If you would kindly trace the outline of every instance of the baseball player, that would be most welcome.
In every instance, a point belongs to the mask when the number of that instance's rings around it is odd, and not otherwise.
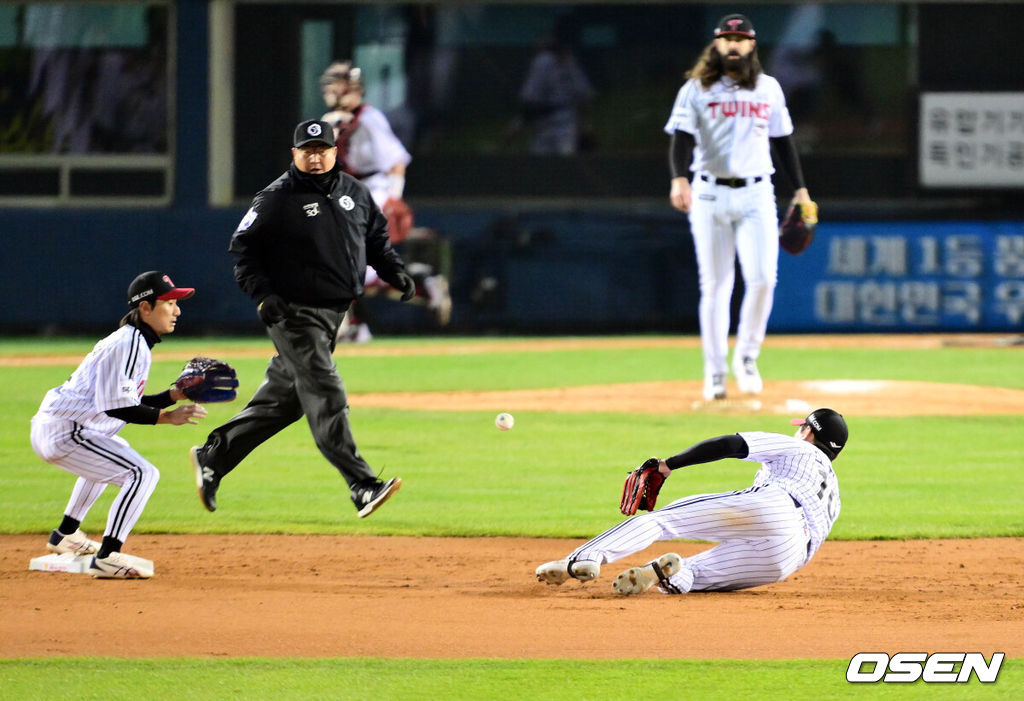
[[[222,481],[252,450],[305,415],[318,449],[344,478],[360,518],[369,515],[401,488],[401,478],[380,480],[359,452],[348,420],[349,408],[346,391],[333,356],[338,330],[349,304],[363,293],[364,269],[369,262],[408,301],[415,293],[415,284],[388,240],[387,222],[365,185],[340,170],[331,125],[321,120],[306,120],[296,125],[292,137],[292,163],[287,171],[257,194],[233,235],[228,248],[235,259],[235,279],[257,304],[257,312],[277,350],[267,368],[265,378],[245,408],[209,434],[204,444],[189,450],[201,503],[211,512],[217,508],[216,495]]]
[[[93,554],[88,572],[99,578],[149,578],[153,573],[150,562],[121,552],[121,548],[142,513],[159,480],[159,471],[117,434],[127,424],[194,424],[207,413],[203,406],[190,403],[169,411],[170,406],[186,397],[177,387],[154,394],[144,394],[151,363],[151,349],[164,335],[173,332],[181,311],[177,303],[194,295],[194,289],[176,287],[168,276],[156,270],[137,275],[128,289],[129,310],[116,331],[98,342],[64,384],[48,391],[31,423],[31,445],[40,458],[78,476],[61,523],[50,535],[48,549],[55,553]],[[106,529],[101,544],[87,538],[79,526],[108,483],[121,487],[109,510]]]
[[[369,189],[374,201],[388,218],[390,241],[396,246],[406,239],[412,226],[413,216],[403,199],[406,170],[412,158],[393,131],[387,117],[376,107],[363,102],[365,88],[361,69],[346,61],[336,61],[326,68],[320,80],[322,96],[329,111],[321,118],[332,125],[338,150],[338,161],[343,171],[363,182]],[[451,303],[448,280],[442,275],[435,274],[432,267],[424,263],[407,261],[408,270],[416,282],[419,292],[426,297],[428,309],[432,310],[441,326],[450,321]],[[346,317],[340,340],[367,342],[373,338],[366,322],[368,314],[364,303],[357,301]],[[365,284],[368,294],[387,286],[372,266],[367,266]]]
[[[558,585],[571,577],[585,582],[597,578],[602,564],[613,562],[650,546],[656,541],[682,538],[718,542],[717,546],[686,559],[670,552],[645,565],[624,570],[613,582],[613,590],[622,595],[640,594],[657,583],[663,593],[737,590],[781,581],[807,564],[826,538],[840,511],[839,489],[832,463],[846,444],[849,433],[844,418],[832,409],[822,408],[791,422],[800,427],[794,436],[765,432],[743,432],[702,441],[658,464],[658,470],[665,478],[675,469],[727,458],[743,459],[761,464],[752,486],[744,490],[684,497],[649,513],[630,518],[577,548],[568,558],[546,563],[536,569],[538,581]]]
[[[746,16],[731,13],[719,20],[713,39],[687,76],[688,80],[679,91],[665,129],[670,136],[671,205],[688,214],[699,270],[699,318],[704,359],[704,399],[723,399],[726,395],[727,360],[731,297],[734,284],[734,262],[738,255],[745,286],[732,362],[733,373],[741,393],[758,394],[764,386],[757,364],[772,307],[778,260],[778,217],[772,181],[774,148],[777,165],[795,187],[793,203],[811,202],[791,135],[793,127],[779,82],[763,73],[758,57],[754,27]]]

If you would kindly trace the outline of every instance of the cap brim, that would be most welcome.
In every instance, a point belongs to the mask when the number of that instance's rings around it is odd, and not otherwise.
[[[727,36],[740,36],[751,39],[755,38],[755,34],[751,32],[727,31],[714,34],[716,38]]]
[[[323,145],[329,147],[334,147],[337,145],[333,142],[318,138],[315,138],[307,140],[295,144],[293,148],[301,148],[307,145],[315,143]]]
[[[157,299],[164,300],[177,300],[186,299],[194,295],[196,289],[192,288],[175,288],[157,297]]]

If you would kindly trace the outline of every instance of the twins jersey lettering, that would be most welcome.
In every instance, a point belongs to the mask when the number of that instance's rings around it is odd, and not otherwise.
[[[837,481],[829,459],[810,443],[783,434],[760,432],[739,433],[750,449],[746,460],[762,463],[751,488],[739,491],[696,495],[674,501],[662,509],[630,518],[579,547],[570,557],[570,562],[591,560],[600,564],[613,562],[648,547],[657,541],[682,538],[720,543],[715,547],[682,560],[683,568],[669,579],[671,593],[736,590],[781,581],[805,565],[827,536],[841,509]]]
[[[791,135],[793,127],[781,87],[773,77],[761,73],[753,90],[740,88],[730,77],[724,76],[705,91],[696,79],[689,79],[679,90],[664,132],[670,134],[677,130],[693,134],[696,142],[691,167],[697,173],[703,172],[720,178],[768,175],[774,173],[768,138]]]

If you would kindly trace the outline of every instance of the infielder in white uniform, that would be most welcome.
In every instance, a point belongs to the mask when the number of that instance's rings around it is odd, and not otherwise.
[[[332,125],[338,149],[338,161],[344,171],[360,180],[368,187],[375,202],[388,218],[390,239],[393,246],[398,246],[405,238],[412,220],[411,213],[403,199],[407,166],[411,161],[411,155],[395,134],[385,114],[375,107],[363,101],[365,87],[361,70],[349,61],[335,61],[325,70],[320,80],[322,96],[329,111],[321,118]],[[448,280],[425,263],[406,260],[407,270],[417,283],[418,291],[426,297],[428,308],[435,313],[440,324],[447,324],[452,311]],[[367,342],[373,338],[366,321],[366,305],[357,299],[347,316],[339,335],[340,340]],[[367,266],[364,287],[369,291],[388,286],[371,266]],[[409,226],[399,226],[392,207],[408,213]]]
[[[168,276],[157,270],[138,275],[128,288],[129,310],[115,332],[98,342],[64,384],[48,391],[31,423],[31,444],[36,453],[44,460],[78,476],[61,523],[49,536],[48,550],[59,553],[94,554],[88,572],[99,578],[149,578],[153,573],[148,561],[120,552],[124,542],[141,515],[159,479],[159,470],[116,434],[128,423],[149,424],[195,424],[207,411],[199,404],[187,404],[172,410],[166,409],[186,397],[176,388],[145,396],[144,392],[151,364],[151,349],[166,334],[173,332],[180,313],[178,301],[194,295],[194,288],[176,288]],[[79,529],[81,523],[108,483],[121,488],[110,508],[102,544],[91,540]]]
[[[807,564],[825,540],[840,511],[839,489],[832,462],[847,443],[848,429],[842,415],[825,407],[791,423],[800,426],[795,436],[765,432],[744,432],[705,440],[659,463],[659,471],[667,477],[676,468],[730,458],[762,463],[751,487],[740,491],[686,497],[646,514],[632,517],[577,548],[568,558],[545,563],[536,569],[538,581],[558,585],[572,577],[584,582],[597,578],[602,564],[613,562],[644,549],[657,541],[681,538],[717,542],[717,546],[688,558],[670,552],[643,566],[624,570],[613,582],[613,591],[623,595],[641,594],[656,583],[663,593],[737,590],[781,581]]]
[[[671,137],[669,156],[672,180],[670,198],[673,207],[688,214],[699,270],[699,318],[704,358],[704,399],[725,399],[731,298],[734,284],[734,261],[738,257],[745,285],[731,367],[741,393],[759,394],[764,386],[757,365],[773,302],[778,256],[778,216],[772,180],[774,147],[778,165],[795,187],[793,202],[811,202],[791,136],[793,127],[781,87],[775,79],[763,73],[756,51],[755,31],[746,16],[733,14],[720,20],[714,38],[687,76],[688,80],[679,91],[665,130]]]

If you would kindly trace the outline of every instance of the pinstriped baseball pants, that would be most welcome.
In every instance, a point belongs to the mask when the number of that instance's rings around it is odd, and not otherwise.
[[[110,436],[88,429],[74,421],[32,419],[31,444],[37,455],[44,460],[78,476],[64,513],[81,522],[109,483],[118,485],[121,489],[109,509],[105,535],[124,542],[140,517],[159,480],[159,470],[136,451],[121,436]]]
[[[719,543],[715,547],[683,560],[683,569],[670,579],[672,593],[695,591],[722,591],[748,588],[781,581],[806,564],[809,538],[803,512],[785,490],[773,484],[735,492],[697,495],[677,500],[658,510],[631,518],[597,536],[574,551],[570,559],[610,563],[646,548],[658,541],[678,539],[704,540]]]

